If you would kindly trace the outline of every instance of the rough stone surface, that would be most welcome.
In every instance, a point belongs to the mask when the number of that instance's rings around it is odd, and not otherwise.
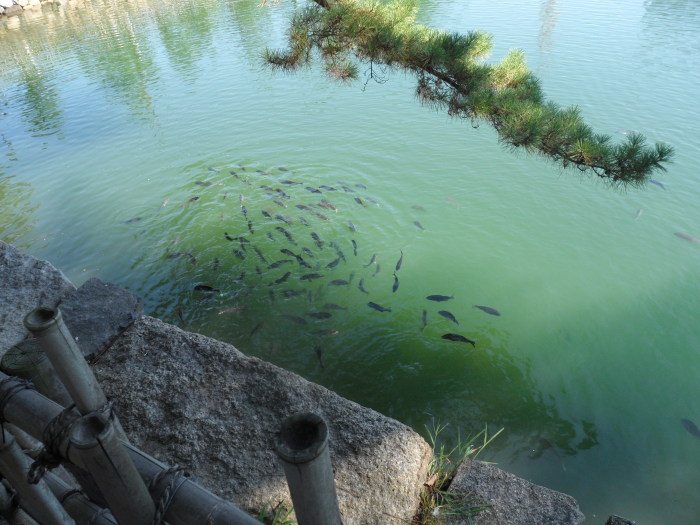
[[[636,522],[627,519],[616,515],[611,515],[607,520],[605,525],[636,525]]]
[[[488,505],[488,508],[472,517],[474,525],[577,525],[583,522],[585,518],[573,497],[533,484],[523,479],[480,461],[466,460],[459,468],[448,490],[450,492],[464,495],[465,499],[475,498],[478,503]],[[440,520],[441,525],[458,525],[471,523],[464,517],[447,516]]]
[[[6,350],[23,339],[27,333],[23,325],[23,317],[33,309],[40,306],[56,307],[59,301],[76,290],[75,286],[66,278],[64,274],[49,263],[24,254],[12,246],[0,241],[0,310],[0,355],[4,354]],[[21,11],[21,7],[14,5],[17,9]]]
[[[90,358],[97,354],[111,343],[117,335],[129,326],[142,314],[144,305],[140,298],[124,289],[112,284],[103,282],[96,278],[92,278],[87,281],[74,293],[61,301],[59,305],[64,320],[72,335],[76,340],[84,356]]]
[[[189,333],[150,317],[142,317],[121,335],[95,365],[96,374],[107,395],[116,401],[117,413],[133,444],[168,464],[179,464],[189,469],[206,488],[251,512],[258,511],[266,504],[290,499],[283,472],[273,451],[276,434],[283,419],[296,412],[310,411],[321,415],[328,422],[331,455],[344,525],[384,525],[410,522],[417,510],[421,488],[432,453],[428,444],[411,429],[398,422],[343,398],[294,374],[253,357],[247,357],[232,346],[197,334]]]

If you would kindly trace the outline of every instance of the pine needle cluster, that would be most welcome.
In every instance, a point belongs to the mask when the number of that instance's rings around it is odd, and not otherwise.
[[[597,134],[584,122],[577,107],[563,108],[544,98],[539,80],[529,71],[522,50],[513,50],[497,64],[489,64],[485,61],[492,47],[491,36],[479,31],[460,34],[431,29],[416,22],[417,9],[413,0],[315,0],[312,4],[297,11],[288,30],[288,50],[267,51],[265,58],[272,67],[290,71],[309,64],[316,52],[320,55],[330,76],[341,81],[350,81],[359,77],[357,60],[412,72],[417,76],[416,94],[422,103],[447,111],[450,115],[471,120],[474,125],[485,121],[495,128],[502,144],[543,155],[565,167],[575,167],[582,171],[590,171],[616,185],[644,184],[655,171],[666,171],[664,164],[673,156],[673,147],[660,143],[649,146],[641,134],[629,134],[622,143],[614,144],[610,135]]]

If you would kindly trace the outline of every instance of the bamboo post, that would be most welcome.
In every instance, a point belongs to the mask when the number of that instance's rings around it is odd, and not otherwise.
[[[205,522],[209,525],[260,525],[259,521],[250,516],[234,505],[220,498],[201,486],[189,479],[185,479],[173,495],[170,503],[164,510],[164,518],[171,525],[200,525]],[[47,426],[63,411],[63,407],[31,389],[15,389],[20,381],[0,372],[0,417],[20,428],[37,439],[42,439]],[[158,480],[167,469],[166,465],[127,443],[122,443],[147,486],[156,479],[156,485],[168,483],[167,479]],[[64,458],[82,469],[87,470],[83,461],[66,437],[56,447]]]
[[[116,435],[113,425],[109,419],[95,415],[88,415],[82,417],[72,425],[70,433],[70,443],[98,486],[114,516],[120,524],[137,525],[150,525],[155,515],[155,506],[146,486],[134,464]]]
[[[29,457],[25,455],[10,432],[0,429],[2,436],[2,443],[0,443],[0,471],[19,495],[21,508],[33,518],[43,525],[74,525],[74,521],[69,516],[44,482],[40,480],[37,484],[31,484],[26,480],[32,462]]]
[[[60,309],[36,308],[24,317],[24,325],[37,339],[46,353],[61,381],[68,391],[79,412],[84,415],[103,409],[107,403],[107,399],[82,353],[75,342],[63,320]],[[128,442],[128,438],[115,417],[117,431],[119,438]]]
[[[328,444],[328,429],[324,420],[318,415],[311,413],[297,413],[285,419],[282,424],[276,449],[284,470],[299,525],[342,525],[340,517]]]
[[[106,509],[101,507],[93,502],[81,491],[76,489],[51,472],[47,472],[43,478],[48,486],[72,518],[79,524],[104,525],[117,525],[117,522],[113,515]]]

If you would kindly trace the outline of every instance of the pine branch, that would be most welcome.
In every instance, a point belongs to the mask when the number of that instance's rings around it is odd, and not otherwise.
[[[520,148],[543,155],[565,167],[575,167],[582,171],[590,171],[614,184],[644,184],[655,171],[664,171],[673,154],[673,147],[660,143],[649,147],[641,134],[630,134],[622,144],[612,144],[611,136],[596,134],[584,122],[577,107],[562,108],[552,102],[545,101],[538,80],[528,69],[522,51],[511,51],[500,63],[490,65],[483,62],[491,48],[491,36],[481,32],[471,32],[465,35],[435,30],[416,23],[416,8],[411,0],[396,0],[386,3],[375,0],[313,0],[317,4],[297,11],[288,30],[288,51],[267,51],[265,58],[272,67],[290,71],[310,63],[315,50],[326,64],[327,74],[346,82],[358,77],[357,60],[413,72],[417,77],[416,94],[422,103],[447,110],[450,115],[491,124],[498,133],[500,142],[510,148]]]

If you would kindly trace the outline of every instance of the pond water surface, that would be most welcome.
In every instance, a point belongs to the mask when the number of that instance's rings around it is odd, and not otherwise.
[[[700,238],[698,158],[700,153],[700,12],[695,1],[421,1],[419,19],[425,24],[452,31],[484,30],[494,35],[494,60],[513,47],[523,48],[548,97],[564,105],[578,105],[592,128],[620,140],[632,129],[676,147],[676,158],[657,185],[621,191],[538,158],[503,150],[487,125],[476,128],[418,105],[412,77],[390,70],[384,83],[333,84],[316,67],[291,75],[273,73],[261,63],[263,48],[282,46],[287,19],[299,3],[288,1],[260,9],[255,1],[112,2],[96,0],[82,7],[53,5],[0,23],[0,237],[61,268],[76,285],[93,276],[122,285],[144,298],[148,313],[187,329],[220,338],[402,421],[424,434],[434,421],[448,425],[443,438],[505,428],[482,457],[532,481],[574,495],[592,524],[615,512],[643,523],[688,524],[700,522],[700,440],[685,429],[680,419],[700,422],[700,335],[700,244],[675,236],[676,231]],[[476,345],[442,338],[451,332],[474,341]],[[451,297],[442,303],[426,299],[431,294]]]

